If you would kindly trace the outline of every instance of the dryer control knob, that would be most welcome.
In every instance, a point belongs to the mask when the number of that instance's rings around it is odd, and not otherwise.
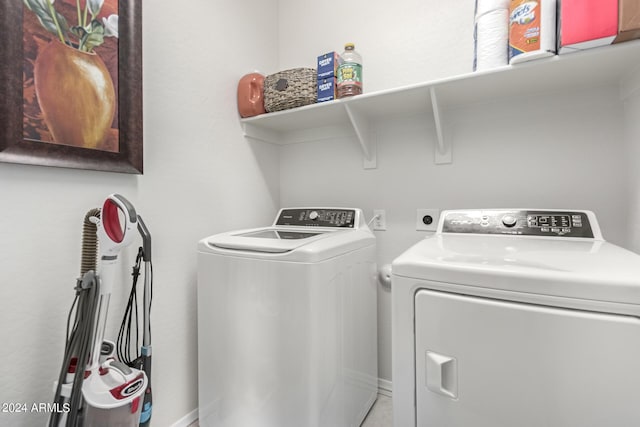
[[[316,220],[318,217],[319,216],[317,211],[311,211],[309,214],[309,219],[314,220]]]
[[[510,228],[515,226],[517,222],[517,218],[515,216],[507,214],[508,215],[506,215],[502,217],[502,221],[503,225]]]

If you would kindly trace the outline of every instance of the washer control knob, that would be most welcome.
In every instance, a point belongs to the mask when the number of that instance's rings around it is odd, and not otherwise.
[[[317,219],[319,215],[317,211],[311,211],[309,214],[309,219],[314,220],[316,220]]]
[[[502,222],[504,226],[509,228],[514,227],[517,223],[517,218],[513,215],[509,214],[502,216]]]

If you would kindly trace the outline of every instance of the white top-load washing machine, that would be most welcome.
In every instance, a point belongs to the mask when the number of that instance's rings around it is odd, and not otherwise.
[[[640,426],[640,256],[604,241],[594,214],[587,211],[565,211],[506,209],[443,211],[436,234],[418,243],[397,258],[392,265],[393,394],[394,426],[501,427],[567,427]]]
[[[218,427],[336,427],[359,426],[377,397],[377,297],[375,251],[375,237],[366,224],[361,210],[348,208],[292,208],[281,210],[270,227],[225,233],[205,238],[198,243],[199,426]]]

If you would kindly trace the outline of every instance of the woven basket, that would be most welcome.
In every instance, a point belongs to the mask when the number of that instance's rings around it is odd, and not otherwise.
[[[310,68],[296,68],[275,73],[266,77],[264,83],[264,105],[267,112],[271,112],[284,110],[315,103],[317,99],[317,82],[316,69]]]

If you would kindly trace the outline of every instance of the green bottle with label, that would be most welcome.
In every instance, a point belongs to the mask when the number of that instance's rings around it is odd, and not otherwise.
[[[362,94],[363,92],[362,67],[362,58],[360,54],[355,51],[355,45],[352,43],[345,43],[345,50],[341,56],[342,60],[337,71],[337,97],[340,98]]]

